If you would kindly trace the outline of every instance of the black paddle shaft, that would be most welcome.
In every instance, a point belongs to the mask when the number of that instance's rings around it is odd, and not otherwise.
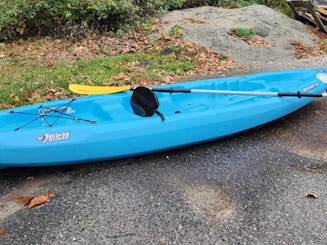
[[[177,93],[190,93],[192,92],[191,89],[175,88],[151,88],[152,91],[158,92],[162,92]]]
[[[279,96],[298,97],[298,98],[305,97],[323,97],[323,95],[321,94],[306,93],[302,93],[298,91],[299,92],[294,93],[286,92],[278,92],[277,95]]]

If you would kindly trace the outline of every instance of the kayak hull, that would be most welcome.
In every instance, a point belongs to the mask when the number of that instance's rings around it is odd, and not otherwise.
[[[314,98],[248,96],[234,95],[196,94],[182,94],[156,93],[160,102],[159,111],[164,114],[166,120],[162,121],[157,115],[150,117],[141,117],[134,114],[129,104],[131,91],[108,95],[86,96],[74,99],[67,99],[5,110],[0,112],[0,167],[27,166],[42,166],[71,164],[121,158],[181,147],[224,137],[261,125],[284,116],[295,111],[311,102]],[[317,70],[300,70],[262,73],[237,77],[204,80],[170,85],[170,87],[194,89],[194,88],[257,91],[323,93],[327,87],[327,83],[318,78],[317,74],[327,74],[322,68]]]

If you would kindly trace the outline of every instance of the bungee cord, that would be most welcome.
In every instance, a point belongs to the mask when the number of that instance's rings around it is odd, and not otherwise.
[[[71,120],[76,121],[81,121],[93,124],[97,123],[94,121],[77,117],[67,113],[67,111],[70,107],[69,106],[77,99],[71,99],[70,101],[58,107],[51,107],[51,108],[40,105],[38,109],[38,113],[24,112],[14,111],[10,111],[11,114],[19,114],[36,116],[36,118],[34,118],[21,126],[15,129],[15,131],[17,131],[40,119],[44,121],[47,125],[48,127],[52,127],[61,119]],[[55,118],[55,120],[51,123],[46,119],[49,118]],[[55,115],[51,114],[54,113]]]

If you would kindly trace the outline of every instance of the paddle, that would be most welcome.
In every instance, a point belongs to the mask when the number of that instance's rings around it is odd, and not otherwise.
[[[158,92],[181,93],[195,93],[218,94],[222,94],[255,96],[262,96],[295,97],[299,98],[304,97],[327,97],[327,93],[313,93],[291,92],[273,92],[251,91],[244,91],[222,90],[214,90],[194,89],[172,88],[149,88],[153,91]],[[127,91],[133,91],[134,88],[127,86],[118,87],[102,86],[93,86],[74,84],[70,84],[69,89],[74,93],[91,95],[92,94],[110,94],[122,92]]]

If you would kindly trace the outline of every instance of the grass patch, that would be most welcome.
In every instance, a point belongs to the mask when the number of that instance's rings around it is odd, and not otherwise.
[[[196,66],[196,62],[188,59],[182,55],[178,56],[173,52],[169,54],[165,54],[157,50],[153,50],[145,53],[129,54],[111,57],[107,57],[84,60],[68,61],[53,63],[43,63],[24,60],[16,58],[7,60],[1,64],[0,69],[1,82],[0,83],[0,107],[1,109],[49,100],[68,97],[73,95],[67,89],[69,83],[89,84],[98,85],[124,85],[128,84],[135,85],[149,80],[158,81],[166,76],[183,75]]]
[[[252,39],[255,35],[256,34],[254,30],[250,28],[245,28],[240,27],[236,28],[232,28],[231,31],[232,33],[241,38],[250,39]]]

